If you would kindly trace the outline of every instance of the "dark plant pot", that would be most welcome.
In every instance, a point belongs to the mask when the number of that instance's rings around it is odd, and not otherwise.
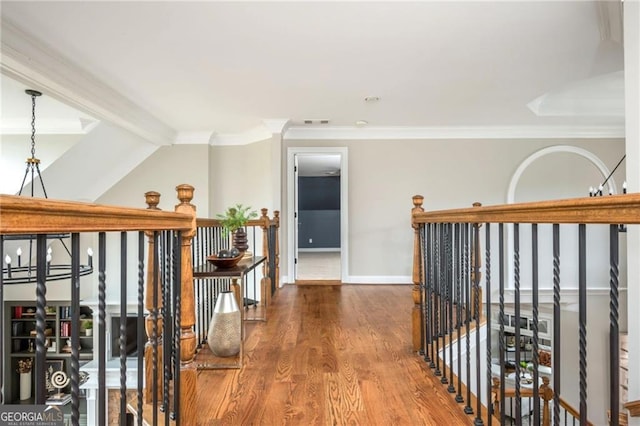
[[[233,234],[233,246],[241,252],[245,252],[249,248],[248,243],[247,236],[246,232],[244,228],[238,228]]]

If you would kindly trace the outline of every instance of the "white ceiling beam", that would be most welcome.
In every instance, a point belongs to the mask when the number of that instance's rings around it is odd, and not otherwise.
[[[60,54],[52,47],[37,39],[12,22],[3,17],[1,21],[2,37],[0,48],[0,69],[2,73],[66,104],[100,119],[121,127],[157,145],[170,145],[176,139],[176,131],[112,88],[103,83],[94,76]]]

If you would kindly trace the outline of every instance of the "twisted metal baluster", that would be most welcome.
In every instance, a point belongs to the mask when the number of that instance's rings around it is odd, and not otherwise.
[[[420,260],[418,264],[419,268],[418,274],[419,274],[420,307],[419,308],[421,317],[420,322],[420,344],[419,355],[425,356],[425,362],[427,357],[425,347],[427,341],[426,334],[426,305],[425,292],[426,280],[425,265],[426,261],[424,228],[425,224],[420,224],[418,230],[419,240]]]
[[[37,268],[36,301],[36,344],[35,367],[36,374],[35,381],[35,404],[39,405],[44,404],[46,399],[45,378],[45,360],[46,356],[45,339],[45,329],[46,325],[45,321],[46,315],[45,311],[46,303],[46,267],[47,245],[46,235],[40,233],[36,238]]]
[[[127,337],[126,333],[127,315],[127,232],[121,232],[120,237],[120,281],[120,326],[119,335],[120,357],[120,424],[125,425],[127,421],[126,396],[126,345]]]
[[[619,280],[618,260],[619,255],[618,242],[619,225],[610,225],[610,325],[610,376],[611,380],[610,387],[610,408],[612,424],[617,425],[619,421],[620,393],[620,379],[619,374],[620,370],[619,333],[619,326],[618,322],[619,314],[618,308],[619,308],[618,292]]]
[[[137,412],[138,425],[142,426],[143,414],[143,392],[144,364],[144,337],[145,333],[144,320],[144,256],[144,232],[140,231],[138,235],[138,307],[137,330],[137,369]]]
[[[454,364],[453,366],[454,344],[453,334],[454,332],[453,322],[454,302],[454,273],[453,234],[453,225],[448,223],[447,254],[447,272],[448,276],[447,278],[448,298],[449,302],[448,304],[449,322],[448,326],[450,338],[449,348],[450,352],[449,360],[450,358],[449,373],[450,373],[448,391],[450,393],[455,393],[456,391],[454,384]],[[455,345],[459,346],[458,341]]]
[[[181,258],[181,233],[178,231],[175,235],[173,241],[172,262],[173,276],[172,285],[174,297],[173,298],[174,303],[173,307],[174,327],[174,348],[172,355],[174,371],[173,375],[174,385],[174,406],[170,417],[176,421],[176,426],[180,426],[180,420],[179,416],[180,408],[180,368],[181,364],[180,343],[180,339],[182,330],[181,325],[181,317],[180,313],[181,307],[181,270],[180,266]]]
[[[491,253],[490,244],[491,240],[490,227],[490,223],[485,223],[485,292],[486,328],[487,332],[486,345],[486,363],[487,367],[486,371],[488,403],[487,418],[488,425],[491,426],[493,417],[493,406],[490,400],[492,389],[492,374],[491,367],[492,363],[491,338],[491,293]]]
[[[434,240],[435,248],[434,273],[435,293],[436,303],[434,303],[435,308],[434,317],[434,323],[435,351],[436,368],[434,372],[435,376],[442,376],[440,369],[439,345],[441,336],[440,323],[440,315],[441,301],[442,297],[440,287],[440,239],[441,229],[440,224],[436,224],[436,234]]]
[[[539,365],[539,355],[538,351],[539,347],[538,328],[539,324],[539,303],[538,294],[539,290],[538,259],[538,224],[532,224],[532,305],[533,326],[532,324],[533,338],[532,358],[533,366],[533,383],[536,384],[533,388],[534,414],[534,424],[540,424],[540,410],[539,387],[539,373],[538,369]]]
[[[462,316],[462,281],[463,273],[462,269],[463,257],[461,239],[461,224],[456,222],[455,227],[456,260],[456,298],[457,302],[456,307],[457,356],[457,367],[458,381],[457,393],[455,399],[457,403],[463,403],[464,399],[462,395],[462,356],[461,352],[462,340],[461,334]]]
[[[79,307],[80,301],[80,237],[78,233],[73,233],[71,236],[71,247],[72,251],[71,262],[71,314],[72,318],[71,337],[71,355],[70,359],[71,369],[71,375],[70,379],[71,389],[71,421],[74,426],[79,424],[79,360],[79,325],[80,311]]]
[[[504,381],[505,375],[505,351],[506,347],[505,340],[504,318],[505,304],[504,296],[505,288],[505,279],[504,272],[505,268],[504,237],[504,224],[500,223],[498,226],[499,239],[498,237],[499,263],[499,330],[499,346],[500,368],[500,395],[499,399],[500,403],[500,420],[501,424],[505,424],[506,419],[505,404],[505,385]]]
[[[463,411],[467,414],[473,414],[474,412],[471,406],[471,371],[470,358],[471,354],[470,347],[470,318],[471,314],[470,307],[470,283],[469,236],[469,223],[464,223],[464,260],[465,280],[464,284],[465,288],[465,301],[464,305],[465,313],[466,349],[466,370],[467,386],[466,405]]]
[[[579,403],[580,411],[580,421],[581,425],[587,425],[587,343],[586,339],[587,307],[586,274],[586,225],[579,223],[578,228],[579,250],[578,263],[579,307],[579,390],[580,401]]]
[[[561,353],[560,349],[561,341],[560,312],[560,241],[559,224],[553,224],[552,230],[553,238],[553,278],[554,288],[553,292],[554,296],[553,317],[553,369],[554,373],[553,378],[553,424],[556,426],[560,424],[560,405],[559,396],[561,392],[560,388],[561,362]]]
[[[151,313],[153,319],[152,324],[151,336],[152,352],[152,364],[153,368],[152,381],[152,425],[157,426],[158,388],[158,375],[156,372],[158,368],[158,352],[159,340],[158,329],[159,309],[158,305],[159,301],[158,297],[159,279],[161,272],[159,259],[163,247],[159,244],[160,240],[158,231],[154,231],[153,236],[154,241],[153,266],[153,293],[152,297],[153,309]],[[163,293],[163,301],[164,299],[164,291]]]
[[[106,271],[106,232],[100,232],[98,236],[98,282],[99,280],[98,289],[98,383],[106,383]],[[100,426],[105,426],[106,420],[106,386],[98,386],[98,420]]]
[[[448,334],[447,323],[446,321],[447,317],[448,303],[449,299],[448,294],[447,265],[448,247],[447,224],[441,224],[441,240],[443,247],[441,254],[440,265],[441,310],[441,324],[442,350],[443,373],[440,382],[447,385],[448,381],[446,374],[447,354],[445,343],[445,339]]]
[[[435,294],[434,289],[434,280],[435,268],[434,270],[435,235],[434,224],[429,224],[429,237],[428,239],[429,255],[428,259],[429,263],[429,277],[427,281],[428,283],[428,307],[429,309],[428,322],[427,326],[430,334],[429,345],[429,350],[431,355],[429,367],[435,370],[435,358],[438,354],[434,354],[434,348],[435,330],[434,326],[435,320],[435,313],[434,298]]]
[[[481,417],[482,397],[481,392],[482,388],[481,384],[480,353],[480,308],[479,304],[480,298],[479,286],[480,276],[480,254],[478,251],[480,246],[479,243],[479,224],[473,224],[473,243],[472,247],[474,248],[473,265],[473,285],[475,290],[475,294],[473,299],[475,316],[476,354],[476,399],[477,403],[476,410],[476,418],[474,422],[474,426],[481,426],[484,424]]]
[[[516,418],[519,419],[522,417],[521,408],[520,378],[521,370],[520,362],[521,358],[520,347],[521,338],[520,329],[520,279],[519,228],[519,224],[515,223],[513,226],[514,234],[514,284],[515,288],[514,295],[514,313],[517,322],[515,328],[515,396]]]

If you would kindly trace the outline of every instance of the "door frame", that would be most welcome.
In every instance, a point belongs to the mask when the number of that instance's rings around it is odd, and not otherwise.
[[[289,147],[287,153],[287,210],[291,218],[287,222],[288,249],[287,262],[288,282],[295,283],[296,275],[295,260],[298,256],[297,249],[297,224],[295,198],[298,183],[294,171],[297,154],[311,155],[315,154],[322,155],[340,155],[340,200],[341,204],[340,209],[340,243],[341,241],[340,253],[341,281],[344,283],[348,282],[349,273],[348,268],[349,241],[348,237],[349,233],[348,226],[348,147]]]

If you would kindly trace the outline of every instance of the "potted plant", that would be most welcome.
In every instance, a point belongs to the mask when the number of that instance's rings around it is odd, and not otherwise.
[[[223,229],[223,234],[228,237],[229,233],[233,234],[233,246],[241,252],[247,251],[248,247],[246,233],[244,228],[248,221],[258,217],[257,212],[255,211],[251,211],[251,206],[244,206],[241,204],[235,204],[237,205],[227,208],[224,214],[218,214],[216,217],[218,218]]]
[[[84,328],[86,336],[92,336],[93,321],[90,319],[84,321]]]

